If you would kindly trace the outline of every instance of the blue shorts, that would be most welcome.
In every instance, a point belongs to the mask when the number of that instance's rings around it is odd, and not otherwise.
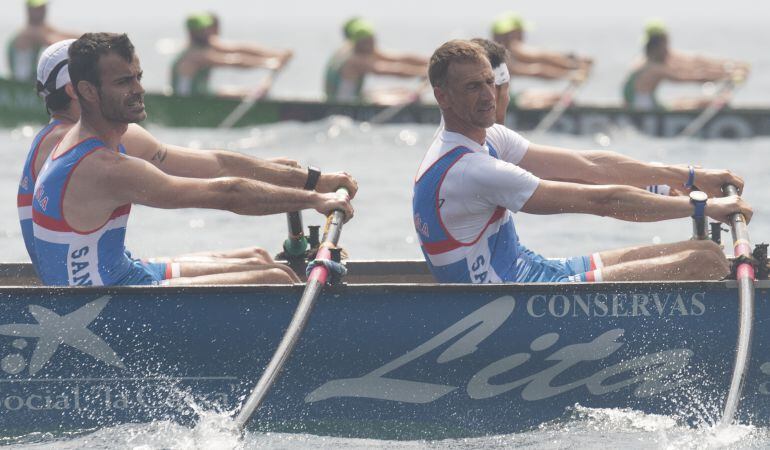
[[[519,252],[516,264],[516,282],[524,283],[533,282],[572,282],[601,281],[600,271],[602,264],[597,254],[556,259],[548,259],[519,244]]]
[[[114,285],[159,285],[164,280],[171,278],[170,269],[170,265],[165,263],[147,262],[131,257],[130,252],[126,251],[126,255],[131,261],[131,269],[124,277],[114,283]]]

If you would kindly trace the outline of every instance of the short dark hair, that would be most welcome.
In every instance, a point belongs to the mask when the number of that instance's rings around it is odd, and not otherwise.
[[[108,33],[88,33],[84,34],[70,45],[68,52],[69,58],[69,72],[71,81],[76,93],[81,96],[77,87],[79,82],[84,80],[100,87],[99,69],[98,65],[100,58],[113,51],[130,63],[134,57],[134,47],[126,34]]]
[[[66,110],[69,106],[72,99],[70,97],[67,93],[64,86],[61,88],[57,89],[45,96],[45,104],[47,111],[51,114],[57,112]]]
[[[430,59],[428,74],[430,82],[433,87],[442,87],[446,82],[450,62],[483,61],[487,60],[486,54],[483,48],[477,44],[466,40],[455,39],[445,43],[435,50]]]
[[[493,68],[497,67],[501,64],[506,62],[507,58],[507,51],[505,47],[498,43],[484,38],[475,38],[470,41],[483,48]]]
[[[657,50],[660,46],[665,44],[668,38],[668,36],[664,33],[660,33],[658,34],[654,34],[649,37],[645,45],[645,55],[649,56]]]

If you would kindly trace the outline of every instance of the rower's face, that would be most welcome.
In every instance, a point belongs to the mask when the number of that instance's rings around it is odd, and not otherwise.
[[[494,82],[495,77],[490,64],[486,58],[480,61],[451,62],[448,68],[446,86],[440,89],[445,92],[442,99],[442,109],[450,109],[457,117],[468,125],[478,128],[487,128],[493,125],[496,119],[496,88]]]
[[[375,46],[375,40],[373,36],[369,36],[371,37],[362,38],[357,41],[355,45],[357,53],[370,53],[374,52]]]
[[[144,120],[146,116],[143,100],[145,91],[141,84],[141,80],[143,73],[137,56],[135,54],[131,63],[116,53],[112,52],[99,59],[100,81],[101,85],[98,90],[100,107],[103,116],[108,120],[121,123],[135,123]]]

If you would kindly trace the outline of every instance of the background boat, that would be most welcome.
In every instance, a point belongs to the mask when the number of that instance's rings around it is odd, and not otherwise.
[[[609,132],[633,126],[645,134],[662,137],[678,136],[699,114],[700,110],[669,112],[644,112],[632,111],[618,106],[576,105],[567,109],[550,131],[580,135]],[[388,107],[370,104],[336,103],[302,100],[265,99],[253,105],[234,126],[262,125],[284,121],[311,122],[334,116],[346,116],[361,122],[370,121]],[[149,122],[170,127],[217,127],[241,102],[236,99],[210,96],[184,97],[147,92],[145,99]],[[705,138],[745,138],[770,135],[770,108],[729,108],[721,111],[705,125],[698,135]],[[47,121],[44,105],[29,84],[0,78],[0,125],[9,126]],[[389,119],[389,123],[439,124],[440,112],[435,104],[411,104],[401,109]],[[550,110],[520,110],[510,108],[507,126],[519,130],[533,130]]]
[[[424,262],[351,262],[349,283],[325,290],[294,353],[249,428],[258,430],[397,439],[431,439],[501,434],[530,429],[558,418],[576,404],[591,408],[620,408],[667,415],[687,424],[708,424],[718,421],[731,373],[737,329],[737,292],[732,282],[632,283],[495,285],[438,285],[429,283]],[[260,375],[290,319],[302,290],[301,286],[54,288],[28,286],[33,273],[28,265],[4,265],[0,304],[0,386],[0,426],[9,434],[86,429],[114,424],[169,419],[188,424],[206,410],[234,411]],[[769,331],[760,325],[756,330],[752,359],[739,415],[742,422],[770,425],[770,384]],[[760,282],[757,294],[757,324],[770,318],[768,282]]]

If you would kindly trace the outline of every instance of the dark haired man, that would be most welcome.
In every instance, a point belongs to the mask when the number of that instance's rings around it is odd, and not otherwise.
[[[216,15],[206,12],[191,14],[185,22],[190,42],[173,63],[171,73],[173,94],[184,96],[211,95],[215,94],[219,95],[239,97],[249,93],[247,89],[223,88],[214,93],[209,86],[210,69],[216,67],[261,68],[277,70],[283,67],[291,58],[293,54],[290,50],[275,50],[252,44],[239,43],[224,41],[219,37],[220,29],[219,19]]]
[[[664,24],[659,21],[649,21],[645,28],[644,46],[645,58],[634,66],[623,86],[623,96],[626,106],[640,110],[655,110],[664,108],[655,95],[658,85],[665,80],[679,82],[702,82],[726,80],[731,78],[742,81],[748,74],[748,64],[739,62],[673,52],[669,47],[669,34]],[[671,109],[692,109],[705,107],[713,100],[709,98],[682,98],[668,103]]]
[[[47,0],[26,0],[27,25],[14,35],[7,48],[9,65],[11,78],[20,81],[34,81],[36,64],[41,50],[58,41],[78,37],[75,33],[63,31],[55,28],[46,22]]]
[[[95,285],[138,284],[207,284],[297,281],[297,276],[285,266],[245,262],[213,261],[205,264],[191,263],[183,259],[165,269],[175,267],[179,277],[168,280],[160,268],[129,257],[124,247],[125,227],[131,204],[135,203],[164,208],[201,207],[228,210],[242,214],[259,215],[313,208],[323,213],[340,208],[353,215],[349,200],[330,192],[340,186],[346,186],[355,194],[356,182],[345,173],[320,175],[319,179],[302,169],[263,161],[237,154],[226,156],[231,161],[208,168],[212,158],[161,145],[159,149],[145,143],[135,146],[122,140],[130,125],[145,118],[139,61],[127,36],[107,33],[87,33],[71,45],[69,51],[69,71],[81,108],[81,118],[62,139],[44,165],[36,182],[33,200],[33,231],[38,273],[45,284]],[[307,180],[318,181],[317,192],[301,190]],[[138,157],[130,156],[122,144],[128,145]]]
[[[693,207],[687,197],[663,197],[638,188],[649,184],[692,185],[695,181],[708,195],[717,196],[723,183],[732,183],[742,189],[743,181],[729,172],[676,166],[651,165],[607,151],[577,152],[531,143],[513,131],[496,124],[494,72],[482,48],[472,42],[456,40],[445,43],[431,57],[429,77],[445,121],[445,129],[437,136],[420,166],[415,184],[413,203],[414,221],[424,255],[436,279],[441,282],[473,283],[693,279],[719,279],[729,272],[728,264],[720,248],[711,241],[691,241],[606,251],[588,256],[554,260],[544,258],[520,244],[513,222],[513,212],[521,211],[534,214],[585,213],[633,221],[654,221],[685,217],[693,215]],[[704,214],[724,222],[730,213],[741,212],[750,220],[752,209],[738,196],[708,199]],[[555,181],[562,179],[577,180],[573,183]]]

